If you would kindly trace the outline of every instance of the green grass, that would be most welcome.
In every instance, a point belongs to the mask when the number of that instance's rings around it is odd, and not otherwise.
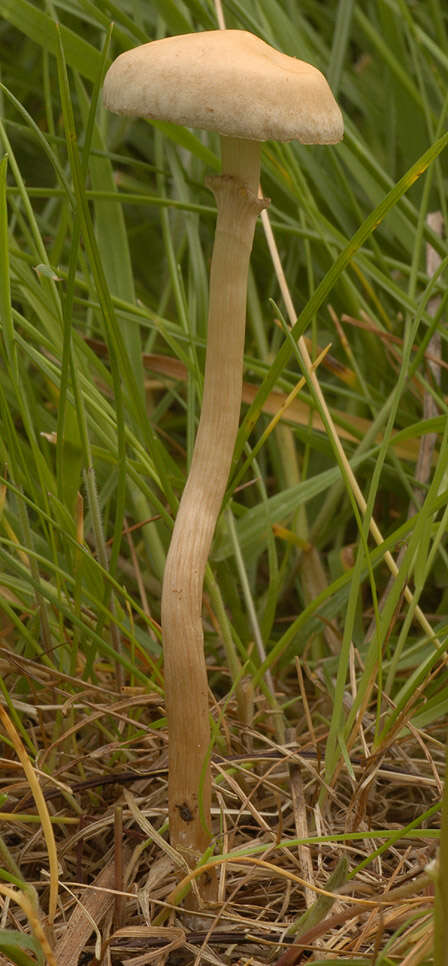
[[[291,330],[261,224],[256,229],[249,288],[245,381],[255,386],[255,398],[244,404],[226,506],[218,525],[206,581],[205,636],[216,715],[216,750],[241,752],[235,692],[248,729],[275,743],[285,728],[298,727],[299,743],[322,750],[324,783],[310,778],[309,807],[319,801],[326,823],[322,833],[308,811],[317,885],[324,889],[330,870],[315,864],[323,843],[348,843],[347,832],[369,831],[361,852],[349,851],[350,875],[380,895],[387,879],[413,867],[406,848],[418,852],[421,869],[431,857],[441,787],[419,784],[431,761],[442,778],[448,711],[448,684],[445,667],[448,621],[447,521],[448,493],[446,274],[448,245],[427,223],[428,213],[439,210],[447,225],[448,17],[442,0],[405,1],[229,0],[224,9],[227,26],[249,29],[285,52],[310,61],[327,73],[345,115],[344,143],[333,147],[265,144],[261,183],[271,200],[270,217],[298,320]],[[126,48],[166,34],[217,27],[212,0],[124,0],[119,6],[106,0],[0,0],[1,87],[0,154],[0,610],[2,699],[34,765],[68,783],[90,777],[88,756],[98,752],[107,771],[141,767],[141,742],[154,742],[154,761],[164,747],[163,668],[159,622],[161,581],[172,526],[193,446],[202,393],[208,278],[215,214],[204,176],[219,167],[217,138],[162,123],[106,115],[101,103],[102,78],[112,58]],[[429,904],[386,926],[382,940],[369,937],[355,955],[341,940],[339,962],[394,962],[445,963],[447,884],[438,872],[435,954],[422,937]],[[314,355],[331,341],[330,356],[319,365],[318,380],[368,509],[356,501],[346,463],[342,462],[309,376],[288,415],[267,431],[281,397],[295,388],[304,368],[296,339],[308,335]],[[403,785],[403,798],[372,786],[369,803],[349,777],[354,759],[373,754],[415,773],[415,786]],[[7,878],[35,882],[42,864],[22,864],[16,847],[34,833],[5,820],[1,849]],[[15,924],[0,943],[14,963],[38,961],[38,936],[23,920],[34,939],[19,941]],[[93,685],[103,690],[104,716],[94,723],[83,697]],[[341,820],[341,780],[350,791],[355,827]],[[142,701],[115,715],[119,686]],[[279,835],[279,858],[301,838],[292,828]],[[417,457],[431,441],[435,451],[416,482]],[[431,244],[442,260],[434,275],[428,271],[427,245]],[[100,815],[109,806],[91,791],[88,812]],[[390,586],[385,553],[399,559],[399,572]],[[295,660],[300,663],[310,716],[305,718]],[[305,908],[302,899],[282,914],[294,922]],[[90,874],[110,840],[92,847]],[[369,532],[372,515],[385,541],[377,547]],[[60,816],[77,816],[73,800],[66,797]],[[69,833],[60,825],[54,835],[60,853]],[[215,852],[225,864],[230,849],[219,842]],[[49,903],[42,882],[37,889],[44,911]],[[70,864],[60,876],[74,879]]]

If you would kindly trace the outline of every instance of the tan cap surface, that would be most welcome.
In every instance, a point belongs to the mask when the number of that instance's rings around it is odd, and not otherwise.
[[[283,141],[297,140],[303,143],[336,143],[344,136],[342,115],[325,78],[315,67],[279,52],[254,35],[242,30],[218,30],[176,36],[152,42],[135,48],[120,55],[108,70],[104,85],[104,102],[106,107],[115,113],[169,121],[191,127],[214,131],[227,136],[262,141],[271,139]]]

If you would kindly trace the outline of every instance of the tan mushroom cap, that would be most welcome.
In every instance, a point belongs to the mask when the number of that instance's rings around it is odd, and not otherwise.
[[[190,127],[214,131],[226,136],[261,141],[273,139],[282,141],[297,140],[305,144],[338,142],[343,137],[343,121],[341,113],[326,80],[320,71],[307,63],[279,52],[254,35],[242,30],[217,30],[176,36],[148,43],[121,54],[112,65],[106,76],[104,86],[104,102],[106,107],[115,113],[169,121]]]

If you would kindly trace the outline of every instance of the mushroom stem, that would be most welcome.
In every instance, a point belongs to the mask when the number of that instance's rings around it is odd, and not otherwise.
[[[216,198],[218,213],[211,268],[207,344],[202,410],[189,474],[181,500],[166,561],[162,595],[162,619],[169,746],[169,777],[168,784],[170,839],[190,863],[195,862],[210,842],[211,781],[209,769],[205,764],[210,742],[208,687],[202,627],[202,601],[204,573],[212,539],[227,483],[238,428],[241,400],[248,270],[256,219],[266,202],[257,197],[258,192],[261,145],[257,142],[222,138],[222,175],[208,179],[208,183]],[[213,897],[213,883],[200,883],[201,895]]]

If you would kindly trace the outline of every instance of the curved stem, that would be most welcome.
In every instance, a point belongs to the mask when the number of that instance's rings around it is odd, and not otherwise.
[[[207,675],[203,644],[202,603],[204,572],[229,473],[238,426],[241,400],[248,269],[257,214],[266,204],[257,197],[258,187],[260,146],[256,143],[223,139],[222,175],[208,181],[216,197],[218,214],[211,268],[207,347],[202,410],[188,479],[182,496],[166,562],[162,595],[162,619],[169,744],[169,813],[171,842],[192,862],[210,842],[211,781],[208,767],[203,774],[210,741]],[[202,820],[199,797],[201,792]]]

